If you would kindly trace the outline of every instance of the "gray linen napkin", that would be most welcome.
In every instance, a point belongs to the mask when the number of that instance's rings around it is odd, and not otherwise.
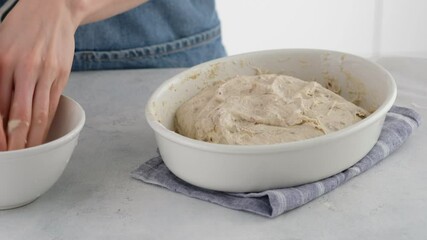
[[[375,165],[401,146],[410,135],[414,129],[418,127],[421,121],[420,115],[413,110],[407,108],[394,106],[387,114],[385,122],[380,136],[377,142],[368,154],[353,166],[335,175],[316,182],[306,184],[295,187],[267,190],[262,192],[246,193],[228,193],[208,190],[188,184],[171,173],[162,160],[161,156],[155,157],[142,164],[139,168],[132,172],[131,176],[144,182],[161,186],[173,191],[195,198],[217,204],[231,209],[247,211],[263,216],[272,218],[303,205],[333,190],[354,177],[359,175]]]

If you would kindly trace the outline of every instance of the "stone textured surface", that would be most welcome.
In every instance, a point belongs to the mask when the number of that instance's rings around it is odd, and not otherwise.
[[[152,185],[144,184],[130,177],[130,172],[157,153],[154,135],[144,119],[144,108],[149,95],[165,80],[183,69],[152,70],[109,71],[73,73],[65,93],[81,103],[87,114],[87,122],[72,158],[60,180],[49,191],[34,202],[24,207],[0,212],[0,239],[193,239],[399,239],[424,239],[427,234],[427,173],[426,149],[427,133],[426,124],[422,124],[402,147],[379,165],[336,190],[302,207],[274,219],[268,219],[251,214],[223,208],[216,205],[183,196]],[[413,108],[427,119],[427,61],[416,59],[386,59],[379,61],[395,75],[399,89],[397,104]]]

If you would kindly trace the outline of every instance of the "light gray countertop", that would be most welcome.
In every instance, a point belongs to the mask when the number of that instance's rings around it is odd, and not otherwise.
[[[209,203],[194,199],[132,179],[129,173],[157,153],[154,135],[144,118],[144,108],[150,94],[164,81],[183,69],[161,69],[155,70],[106,71],[73,73],[65,93],[78,101],[86,111],[87,121],[78,145],[62,177],[49,191],[34,202],[24,207],[0,212],[0,239],[204,239],[402,239],[427,239],[427,124],[422,125],[399,150],[372,169],[328,194],[315,200],[304,206],[274,219],[269,219],[248,213],[228,209]],[[379,61],[395,76],[398,87],[397,104],[414,108],[427,119],[427,60],[403,58],[386,58]]]

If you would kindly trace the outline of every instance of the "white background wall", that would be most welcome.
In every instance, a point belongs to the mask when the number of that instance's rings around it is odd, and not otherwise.
[[[217,9],[222,22],[223,39],[229,55],[265,49],[286,48],[319,48],[343,51],[369,57],[398,56],[421,57],[427,57],[427,0],[422,0],[217,0]]]

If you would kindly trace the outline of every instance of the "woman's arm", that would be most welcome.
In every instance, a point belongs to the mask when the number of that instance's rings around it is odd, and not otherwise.
[[[78,26],[110,17],[128,10],[147,1],[145,0],[20,0],[0,25],[0,151],[9,150],[15,150],[38,145],[44,141],[56,110],[60,96],[69,78],[74,52],[74,34]]]
[[[131,9],[148,1],[149,0],[64,0],[68,6],[72,14],[77,22],[77,24],[82,25],[106,19],[113,16]]]

